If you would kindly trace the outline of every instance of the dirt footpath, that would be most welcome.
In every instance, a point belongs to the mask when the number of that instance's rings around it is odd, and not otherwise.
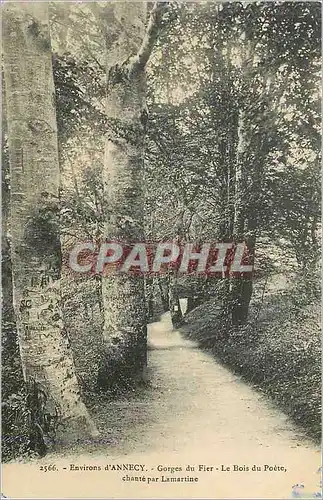
[[[127,400],[116,401],[99,408],[94,416],[102,433],[102,442],[83,448],[82,452],[71,451],[70,455],[51,455],[44,459],[23,464],[6,464],[3,468],[3,493],[10,498],[168,498],[291,498],[294,484],[303,484],[299,491],[308,498],[319,491],[320,451],[309,441],[265,398],[215,361],[212,357],[198,349],[195,343],[186,340],[177,332],[172,330],[169,314],[164,314],[160,321],[149,326],[149,387]],[[41,464],[55,464],[58,471],[40,472]],[[124,465],[132,464],[136,470],[112,470]],[[96,466],[97,470],[75,470],[80,467]],[[174,478],[183,478],[175,482]]]

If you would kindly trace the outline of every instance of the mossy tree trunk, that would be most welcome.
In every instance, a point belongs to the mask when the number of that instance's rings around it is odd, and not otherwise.
[[[106,111],[109,124],[107,132],[103,178],[104,182],[104,190],[108,200],[110,216],[105,226],[105,239],[125,242],[128,245],[144,241],[144,195],[143,182],[145,125],[147,120],[146,101],[146,77],[145,68],[158,35],[159,27],[165,6],[156,3],[151,12],[147,29],[145,25],[147,13],[147,2],[114,3],[114,16],[124,27],[117,42],[113,48],[107,44],[107,100]],[[147,310],[143,276],[133,275],[128,273],[103,276],[102,287],[105,323],[103,333],[106,349],[106,355],[100,375],[100,384],[108,388],[114,385],[115,381],[127,383],[145,378],[145,369],[147,362]]]
[[[11,187],[11,254],[13,278],[13,296],[24,379],[28,390],[34,437],[42,441],[45,448],[54,438],[67,443],[81,437],[97,434],[80,394],[68,338],[63,328],[61,317],[60,284],[61,251],[59,233],[59,187],[60,179],[51,48],[47,13],[48,3],[8,2],[3,8],[3,41]]]
[[[239,112],[238,129],[237,159],[235,181],[235,204],[234,227],[234,233],[235,239],[239,242],[245,241],[245,232],[247,231],[246,222],[246,215],[247,202],[246,198],[247,192],[247,146],[246,113],[242,108]],[[232,277],[231,288],[231,299],[232,321],[233,325],[242,325],[247,321],[249,305],[252,293],[252,281],[249,277],[239,276]]]

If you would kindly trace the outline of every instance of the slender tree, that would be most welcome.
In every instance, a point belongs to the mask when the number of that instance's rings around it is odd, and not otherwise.
[[[32,437],[46,445],[54,438],[67,442],[86,436],[98,434],[81,397],[68,338],[63,328],[61,317],[60,288],[61,254],[59,231],[59,188],[60,180],[51,47],[46,3],[28,3],[7,2],[3,9],[4,20],[3,29],[4,68],[6,95],[11,186],[11,218],[10,225],[12,248],[13,296],[24,379],[26,383],[32,420]]]

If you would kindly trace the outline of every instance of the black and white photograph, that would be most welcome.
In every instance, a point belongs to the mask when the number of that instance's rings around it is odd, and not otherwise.
[[[1,499],[271,499],[322,498],[321,433],[322,370],[321,349],[321,3],[315,1],[99,0],[69,1],[1,0],[2,60],[1,82],[2,122],[2,260],[1,439],[2,461]]]

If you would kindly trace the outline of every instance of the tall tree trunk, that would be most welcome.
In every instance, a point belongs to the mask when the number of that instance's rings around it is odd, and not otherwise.
[[[259,105],[262,109],[262,120],[267,120],[270,129],[265,129],[259,124],[263,123],[258,119],[258,126],[253,131],[248,130],[248,123],[253,123],[254,117],[254,106],[247,103],[239,110],[238,131],[238,144],[237,148],[235,206],[234,231],[236,240],[245,242],[248,253],[248,265],[254,266],[255,259],[256,237],[259,232],[258,215],[258,202],[262,187],[264,168],[267,156],[271,149],[271,132],[270,127],[273,123],[273,118],[271,114],[272,90],[272,78],[270,74],[263,80],[263,92],[260,99],[258,94],[255,98],[259,100]],[[249,306],[252,297],[253,287],[252,275],[247,275],[232,279],[232,322],[236,325],[245,324],[248,318]],[[249,81],[252,74],[254,47],[250,43],[246,50],[246,56],[242,68],[242,74],[245,81]],[[250,141],[255,138],[257,132],[257,144],[250,148]],[[248,96],[249,103],[252,96]]]
[[[9,167],[9,162],[7,146],[5,135],[5,120],[4,116],[2,118],[2,216],[2,224],[1,247],[2,251],[1,266],[2,302],[2,316],[1,320],[2,332],[1,338],[2,352],[2,396],[3,402],[11,393],[17,393],[23,386],[23,381],[21,363],[19,354],[17,332],[13,304],[13,293],[12,272],[10,246],[8,235],[9,226],[8,222],[9,218],[10,194]],[[5,114],[3,105],[3,114]]]
[[[256,186],[252,183],[254,189],[250,189],[250,177],[256,177],[256,171],[257,161],[251,166],[251,161],[248,157],[247,150],[248,146],[247,129],[247,115],[245,110],[240,110],[239,114],[238,129],[238,136],[237,157],[235,187],[235,201],[234,234],[237,242],[245,242],[248,254],[248,265],[254,265],[256,240],[257,218],[255,211]],[[245,324],[248,318],[249,306],[251,300],[253,288],[252,275],[243,276],[232,277],[231,299],[232,317],[232,323],[235,325],[241,325]],[[257,182],[262,182],[259,178]]]
[[[237,172],[235,163],[237,123],[236,113],[233,108],[231,114],[228,118],[228,124],[226,130],[225,135],[220,144],[220,156],[221,166],[220,171],[221,185],[219,205],[219,210],[222,215],[218,230],[217,237],[218,241],[231,242],[233,237],[234,223],[234,215],[236,179]],[[216,296],[219,302],[222,303],[223,331],[227,330],[228,323],[231,316],[231,281],[229,277],[222,277],[219,281],[219,277],[212,277],[208,276],[206,282],[207,286],[213,285],[216,291]],[[225,114],[225,109],[222,113]]]
[[[107,134],[103,177],[104,189],[108,199],[110,215],[105,227],[105,239],[123,241],[129,245],[144,241],[144,228],[143,209],[144,205],[143,172],[145,126],[147,118],[146,103],[146,82],[145,67],[157,36],[163,8],[157,4],[153,7],[147,29],[145,29],[147,10],[147,2],[114,3],[114,16],[124,24],[123,29],[115,48],[107,54],[107,71],[108,75],[106,112],[109,123]],[[103,276],[102,285],[105,321],[103,335],[106,348],[106,358],[103,363],[100,378],[101,386],[110,387],[115,380],[126,383],[130,380],[140,380],[145,377],[145,369],[147,362],[147,316],[144,283],[144,276],[134,276],[127,273]]]
[[[235,175],[235,202],[234,225],[234,235],[237,242],[241,242],[245,241],[245,236],[246,206],[247,202],[246,198],[247,190],[247,185],[246,181],[247,173],[246,169],[247,159],[246,151],[247,149],[246,126],[246,114],[244,110],[239,110],[238,129],[237,160]],[[250,278],[242,276],[233,276],[231,284],[231,301],[232,321],[233,325],[238,325],[243,324],[247,321],[249,305],[252,292],[252,282]],[[252,246],[251,240],[249,243]]]
[[[8,3],[3,7],[4,22],[3,28],[4,68],[6,92],[11,184],[11,220],[13,287],[13,295],[23,372],[29,393],[29,399],[34,431],[40,439],[49,444],[55,438],[68,443],[81,437],[98,434],[81,399],[68,339],[61,320],[60,283],[61,252],[59,234],[59,172],[55,99],[47,7],[47,3]]]

